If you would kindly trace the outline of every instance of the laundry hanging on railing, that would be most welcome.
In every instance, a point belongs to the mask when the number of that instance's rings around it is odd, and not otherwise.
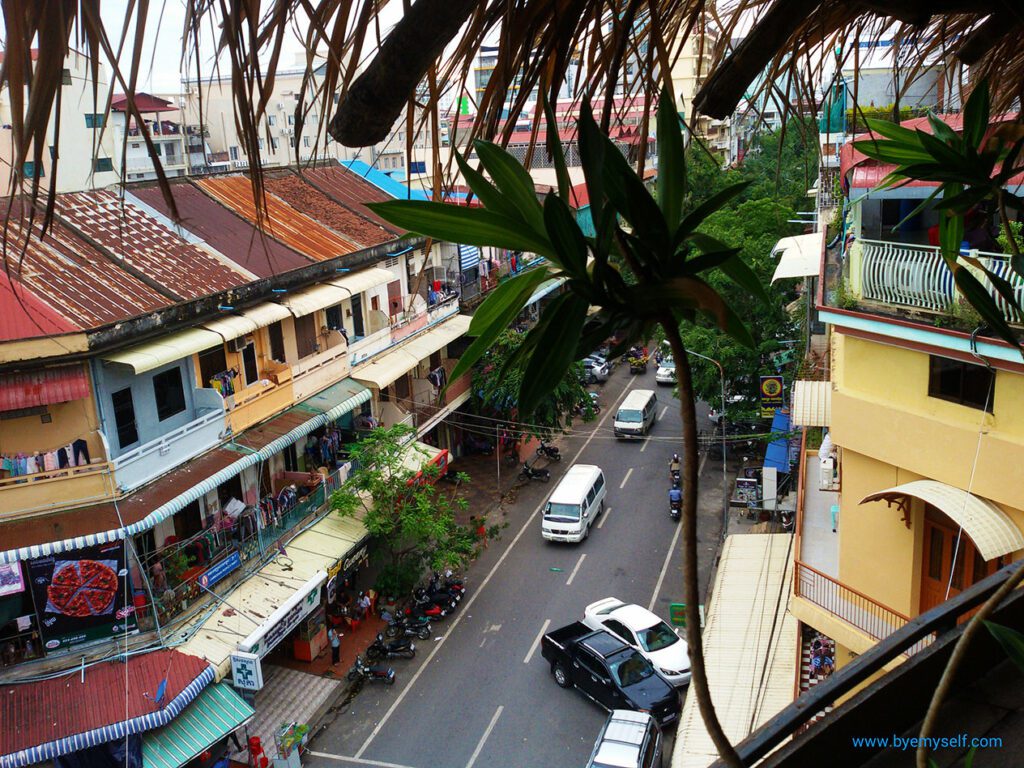
[[[40,451],[29,453],[20,452],[15,454],[6,454],[0,455],[0,471],[5,472],[7,477],[16,477],[43,473],[71,467],[89,465],[90,457],[87,442],[83,439],[79,439],[67,445],[48,451]]]
[[[210,386],[221,394],[225,398],[233,395],[235,391],[234,380],[238,375],[237,369],[231,369],[226,371],[216,374],[209,379]]]
[[[427,375],[427,380],[436,388],[440,390],[447,384],[447,373],[443,366],[440,366],[430,371]]]

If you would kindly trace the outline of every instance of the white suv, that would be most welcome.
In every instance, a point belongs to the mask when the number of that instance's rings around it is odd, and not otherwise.
[[[672,686],[681,687],[689,684],[691,675],[687,644],[664,621],[643,607],[633,604],[626,604],[614,597],[609,597],[586,606],[582,622],[594,630],[605,629],[636,649],[653,664],[656,669]]]

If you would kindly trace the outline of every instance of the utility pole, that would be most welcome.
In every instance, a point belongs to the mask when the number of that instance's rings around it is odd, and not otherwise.
[[[723,496],[722,537],[726,536],[729,516],[729,495],[727,487],[726,444],[725,430],[726,416],[726,405],[724,381],[724,369],[720,362],[710,357],[687,349],[688,354],[713,363],[718,369],[720,380],[720,389],[722,406],[719,422],[719,429],[721,433],[722,465],[722,488]]]

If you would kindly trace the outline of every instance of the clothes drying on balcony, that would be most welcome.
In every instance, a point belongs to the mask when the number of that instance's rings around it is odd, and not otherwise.
[[[77,466],[84,466],[90,463],[88,444],[84,439],[78,439],[72,443],[53,450],[43,452],[7,454],[0,455],[0,471],[5,472],[7,477],[16,477],[41,473]]]

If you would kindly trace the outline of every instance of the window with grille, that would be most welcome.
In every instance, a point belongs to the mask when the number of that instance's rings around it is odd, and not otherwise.
[[[993,413],[994,387],[994,372],[983,366],[931,355],[929,361],[929,375],[928,396]]]

